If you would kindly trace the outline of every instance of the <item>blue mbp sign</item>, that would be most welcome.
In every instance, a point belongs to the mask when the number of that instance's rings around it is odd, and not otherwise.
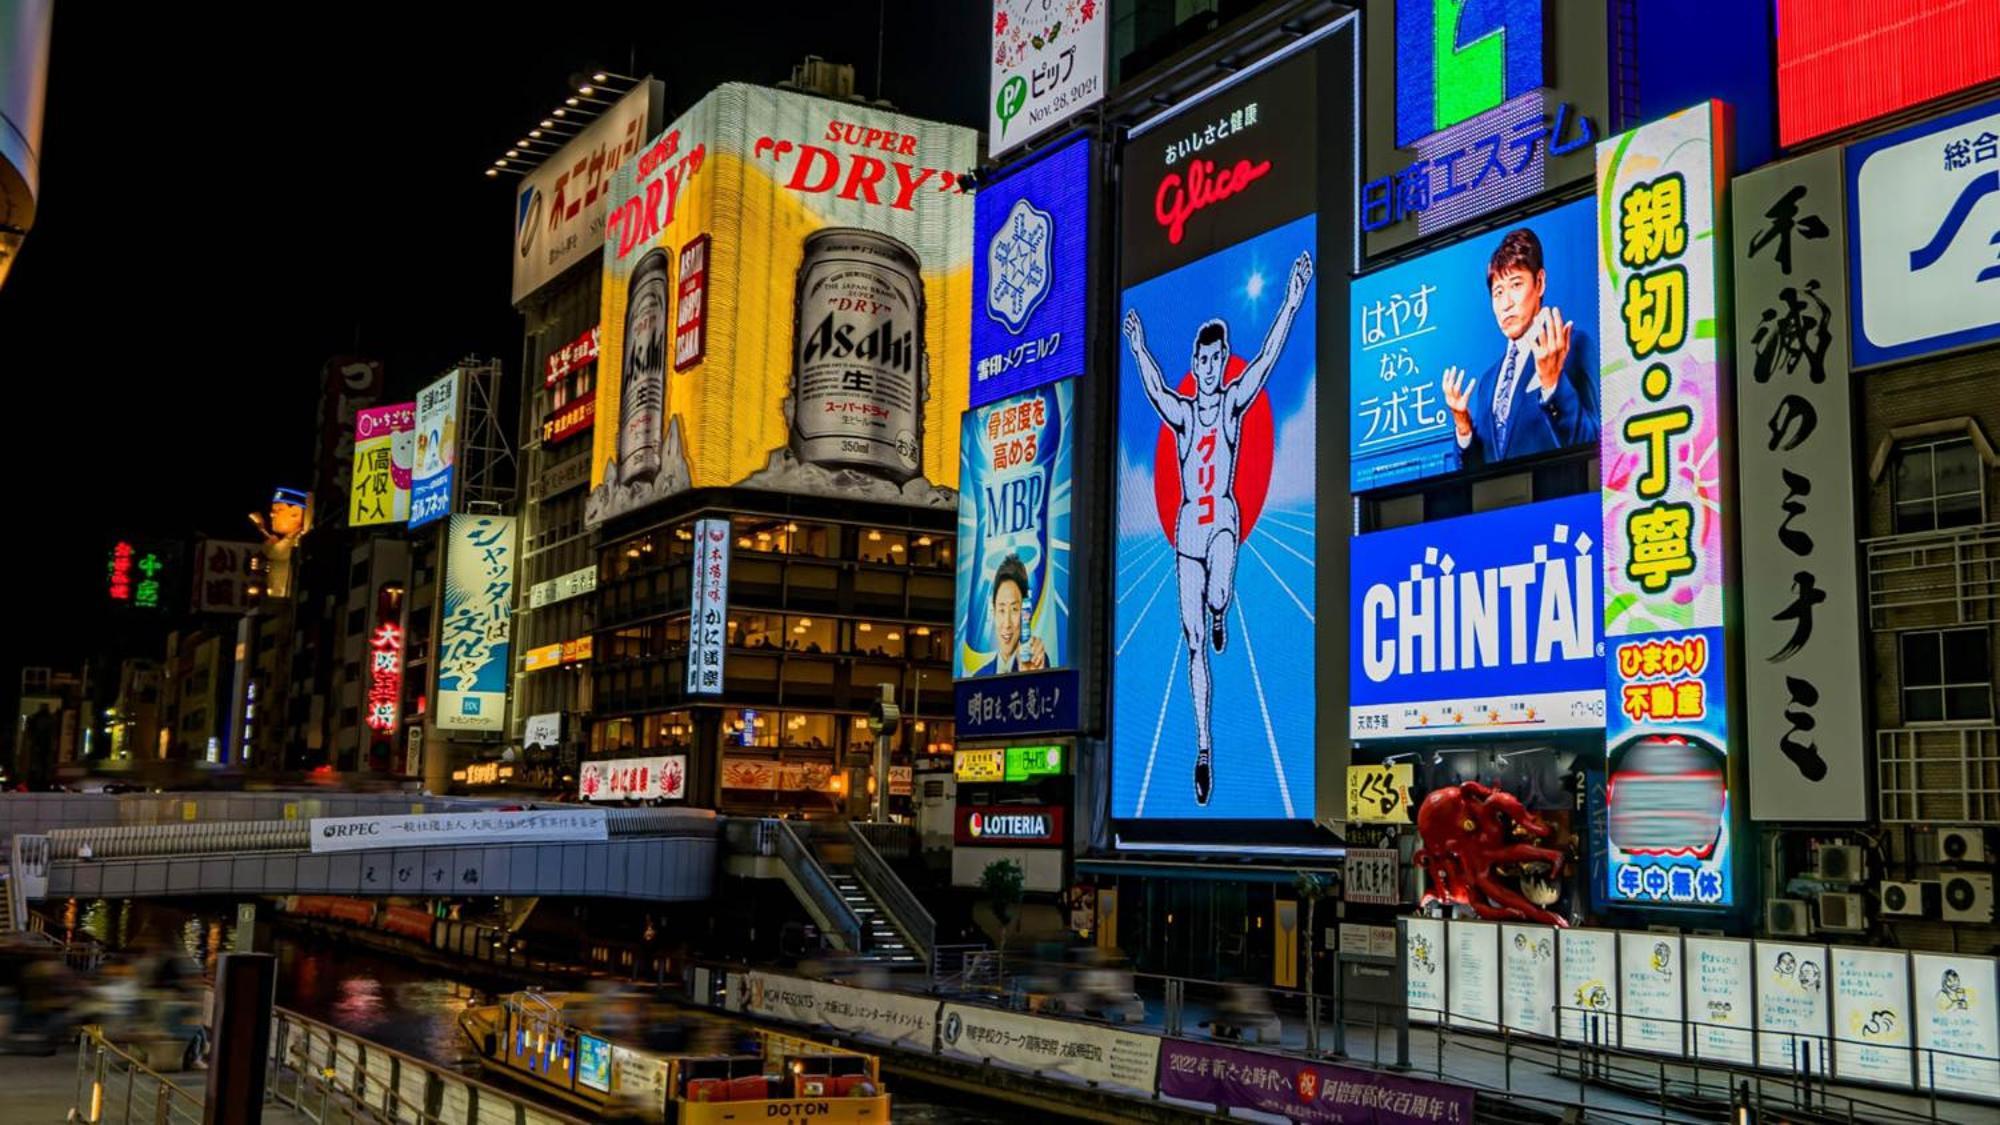
[[[1598,496],[1594,493],[1369,534],[1351,540],[1351,736],[1358,738],[1478,735],[1603,728],[1605,720],[1604,662],[1601,640],[1600,554],[1594,537],[1601,524]]]
[[[1087,243],[1092,152],[1088,137],[1080,136],[1007,171],[978,190],[975,203],[974,306],[972,319],[970,405],[977,406],[1084,372],[1088,247]]]

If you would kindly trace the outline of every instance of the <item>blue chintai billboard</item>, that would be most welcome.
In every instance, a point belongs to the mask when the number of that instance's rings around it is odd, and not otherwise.
[[[1367,534],[1351,540],[1350,734],[1357,739],[1520,734],[1567,730],[1601,730],[1605,723],[1599,496],[1587,494]]]
[[[970,405],[979,406],[1053,381],[1083,375],[1086,355],[1085,333],[1092,146],[1087,136],[1080,135],[1001,173],[978,189],[975,202],[974,310],[972,315]]]

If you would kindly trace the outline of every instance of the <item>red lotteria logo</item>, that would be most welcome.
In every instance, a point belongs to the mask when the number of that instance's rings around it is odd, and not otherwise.
[[[981,814],[975,812],[970,815],[968,822],[968,829],[971,835],[975,837],[982,835],[983,825],[983,819]]]
[[[1233,196],[1270,171],[1271,161],[1253,163],[1246,159],[1239,160],[1231,167],[1218,170],[1214,162],[1200,159],[1190,161],[1185,181],[1179,172],[1168,173],[1162,180],[1155,194],[1155,216],[1160,225],[1167,228],[1169,242],[1176,245],[1181,241],[1187,220],[1200,210]]]

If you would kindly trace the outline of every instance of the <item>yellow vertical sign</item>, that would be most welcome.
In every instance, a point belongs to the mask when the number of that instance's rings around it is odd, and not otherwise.
[[[1296,900],[1276,900],[1273,905],[1274,923],[1274,987],[1297,988],[1299,980],[1299,906]]]
[[[1113,887],[1101,887],[1097,889],[1096,920],[1096,948],[1106,951],[1117,950],[1118,918],[1118,889]]]
[[[1409,791],[1414,783],[1414,765],[1407,763],[1391,765],[1350,765],[1347,770],[1347,820],[1351,822],[1374,823],[1409,823],[1414,818]]]

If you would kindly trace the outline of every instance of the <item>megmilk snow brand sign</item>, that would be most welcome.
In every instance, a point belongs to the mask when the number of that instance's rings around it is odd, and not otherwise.
[[[981,185],[975,197],[974,315],[972,321],[970,403],[975,407],[1057,380],[1085,373],[1091,183],[1095,156],[1089,136],[1080,135]]]
[[[546,162],[522,178],[516,192],[511,300],[517,304],[569,267],[600,252],[612,175],[657,129],[663,90],[661,83],[642,81],[573,137]]]
[[[452,515],[447,540],[444,587],[436,652],[437,702],[434,721],[439,729],[497,731],[504,728],[510,657],[511,616],[514,599],[515,521],[512,516]]]
[[[604,810],[549,810],[526,812],[427,813],[402,816],[372,816],[311,819],[309,833],[313,853],[464,844],[504,844],[545,841],[587,842],[608,840],[608,828]]]
[[[1860,577],[1856,540],[1853,449],[1842,153],[1831,149],[1760,170],[1733,184],[1736,379],[1739,471],[1743,551],[1758,563],[1742,568],[1747,778],[1753,819],[1786,821],[1859,821],[1868,817],[1869,768],[1866,756]]]
[[[1107,38],[1112,0],[993,0],[988,151],[994,157],[1052,128],[1102,99],[1106,93]]]

